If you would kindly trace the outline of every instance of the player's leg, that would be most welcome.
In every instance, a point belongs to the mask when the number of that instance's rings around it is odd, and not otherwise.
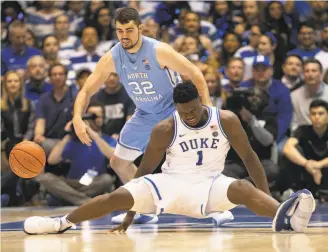
[[[121,187],[112,193],[95,197],[83,205],[74,210],[66,216],[60,218],[38,217],[29,217],[24,223],[24,231],[29,234],[63,233],[74,225],[87,220],[96,219],[104,216],[113,211],[126,210],[131,210],[143,213],[156,213],[156,208],[152,194],[143,177],[142,178],[133,180],[122,187]]]

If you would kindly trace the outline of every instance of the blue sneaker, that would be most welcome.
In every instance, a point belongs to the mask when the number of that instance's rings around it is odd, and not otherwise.
[[[277,211],[273,221],[272,228],[274,232],[279,232],[285,230],[289,231],[304,232],[304,231],[308,224],[313,212],[315,209],[315,202],[311,192],[306,189],[304,189],[292,194],[288,199],[281,203]]]
[[[154,224],[158,222],[158,218],[157,215],[149,215],[141,214],[137,213],[134,217],[134,221],[133,224]],[[121,224],[123,221],[126,215],[126,213],[113,217],[112,216],[111,222],[114,224]]]

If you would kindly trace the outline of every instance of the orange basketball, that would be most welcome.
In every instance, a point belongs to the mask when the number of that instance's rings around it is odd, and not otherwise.
[[[20,177],[25,178],[31,178],[37,176],[41,172],[45,165],[46,161],[46,155],[43,149],[37,144],[33,142],[29,141],[24,141],[14,146],[10,153],[9,159],[9,163],[11,168],[14,173]]]

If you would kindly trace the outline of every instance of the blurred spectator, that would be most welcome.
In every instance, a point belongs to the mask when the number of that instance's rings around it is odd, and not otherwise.
[[[231,24],[232,26],[231,17],[231,7],[230,9],[231,2],[225,1],[220,1],[218,0],[213,2],[213,6],[214,5],[211,9],[212,10],[210,14],[209,21],[214,24],[220,34],[218,35],[222,38],[226,32],[231,31],[232,29]]]
[[[252,25],[250,28],[249,42],[250,41],[249,45],[241,47],[241,48],[237,50],[234,56],[234,57],[241,58],[243,59],[245,66],[244,80],[248,80],[248,79],[252,78],[252,64],[257,54],[257,48],[259,43],[259,39],[262,34],[260,27],[257,25]]]
[[[40,55],[40,51],[38,49],[27,47],[25,44],[27,30],[26,25],[16,20],[9,26],[9,36],[10,46],[2,50],[1,51],[1,75],[4,75],[7,71],[11,70],[26,69],[26,63],[30,57],[36,55]]]
[[[222,106],[223,101],[221,95],[221,87],[220,78],[218,73],[215,68],[211,67],[208,67],[204,73],[204,77],[208,86],[210,96],[213,106],[220,109]]]
[[[258,50],[259,54],[270,57],[270,61],[273,66],[273,78],[277,79],[281,79],[283,75],[282,69],[281,67],[283,62],[282,57],[286,56],[285,55],[281,55],[277,50],[277,40],[275,36],[270,32],[267,32],[261,36],[259,41]]]
[[[305,187],[310,189],[314,195],[318,191],[320,197],[325,197],[327,202],[328,192],[328,148],[327,144],[328,140],[328,102],[321,100],[313,100],[309,106],[309,110],[311,125],[307,125],[299,126],[292,137],[288,139],[284,149],[284,153],[288,160],[283,167],[282,181],[284,181],[282,189],[284,190],[290,188],[297,190]]]
[[[314,24],[315,35],[317,39],[315,40],[318,41],[320,40],[320,34],[325,26],[327,26],[328,20],[328,2],[326,1],[320,0],[322,1],[309,1],[309,5],[311,6],[312,10],[312,14],[310,17],[309,21]]]
[[[267,108],[270,103],[270,96],[266,90],[255,86],[251,89],[236,92],[237,90],[233,91],[233,94],[227,100],[227,109],[231,110],[237,114],[241,121],[241,123],[248,137],[250,144],[259,158],[264,168],[269,184],[273,184],[279,173],[279,168],[271,159],[271,153],[272,147],[277,137],[278,130],[277,121],[277,113],[270,113]],[[234,149],[230,149],[228,153],[223,174],[234,178],[251,180],[245,166]]]
[[[307,22],[301,24],[298,30],[298,38],[299,44],[297,48],[288,52],[288,55],[294,54],[295,55],[299,55],[303,60],[303,61],[307,59],[308,58],[314,58],[314,56],[321,50],[317,46],[315,41],[315,37],[314,28],[312,24],[312,23]]]
[[[37,119],[36,121],[34,141],[42,146],[46,153],[48,155],[55,144],[63,138],[65,134],[64,127],[72,118],[72,111],[76,93],[74,91],[71,87],[66,86],[67,72],[65,66],[59,63],[57,63],[49,67],[49,76],[50,82],[53,86],[53,90],[42,95],[37,107],[36,114]]]
[[[97,53],[96,51],[98,43],[99,42],[97,30],[93,27],[88,26],[90,27],[87,27],[83,28],[81,41],[82,45],[80,47],[78,52],[70,58],[71,64],[72,62],[72,67],[74,71],[77,71],[82,68],[87,68],[92,71],[94,70],[97,62],[99,61],[100,57]]]
[[[79,38],[74,35],[70,35],[69,32],[69,25],[70,27],[69,19],[68,15],[64,14],[57,16],[54,21],[54,34],[57,38],[59,41],[60,48],[59,53],[59,57],[62,58],[68,58],[74,53],[75,53],[80,44],[80,42]]]
[[[101,104],[91,103],[88,108],[86,115],[94,116],[86,121],[90,124],[87,129],[89,136],[93,140],[90,147],[81,143],[72,130],[72,123],[70,122],[66,125],[65,129],[67,133],[62,140],[55,145],[48,158],[48,163],[52,165],[58,164],[62,161],[70,163],[70,168],[67,176],[63,177],[57,176],[51,173],[45,173],[38,176],[37,180],[50,194],[57,198],[48,200],[48,205],[53,205],[55,201],[73,205],[80,205],[91,199],[91,198],[104,193],[113,191],[115,178],[107,173],[107,169],[108,161],[113,154],[116,141],[112,138],[103,134],[101,130],[103,122],[104,112],[104,108]]]
[[[76,75],[76,84],[78,85],[79,89],[80,90],[81,90],[87,78],[90,76],[92,72],[88,69],[82,69],[78,71]]]
[[[201,35],[206,38],[210,40],[212,45],[210,46],[219,51],[222,41],[219,37],[219,35],[215,26],[207,21],[201,20],[199,15],[197,13],[189,11],[184,15],[183,20],[184,18],[183,23],[173,27],[169,29],[170,39],[171,42],[175,40],[180,36],[185,35],[192,35],[197,36]]]
[[[161,40],[160,35],[161,31],[159,27],[159,24],[154,21],[156,20],[152,17],[147,17],[143,22],[143,35],[159,40]]]
[[[282,69],[284,74],[281,80],[284,85],[292,92],[297,89],[303,85],[304,85],[304,82],[302,78],[302,74],[303,62],[300,56],[296,55],[289,55],[285,60],[283,66],[282,64]]]
[[[67,9],[66,13],[69,17],[70,21],[70,32],[73,33],[77,32],[79,29],[79,24],[84,23],[83,18],[85,14],[85,8],[84,10],[85,4],[85,2],[83,1],[67,1]]]
[[[240,47],[241,45],[241,41],[239,37],[236,34],[229,32],[225,34],[223,38],[223,44],[222,49],[220,53],[220,64],[222,67],[226,66],[227,63],[230,58],[233,57],[233,56]]]
[[[113,137],[117,139],[119,134],[125,123],[133,114],[135,109],[135,105],[131,99],[128,95],[120,82],[118,74],[112,72],[109,77],[105,83],[104,88],[99,91],[93,96],[92,100],[95,100],[103,104],[105,108],[105,114],[103,128],[104,133]]]
[[[157,2],[147,1],[129,0],[128,2],[128,6],[137,10],[140,16],[140,18],[142,22],[146,19],[150,17],[154,17],[156,7],[158,4]]]
[[[265,112],[271,113],[276,115],[277,119],[278,130],[276,139],[278,143],[284,138],[289,128],[292,118],[293,109],[291,101],[290,94],[289,90],[278,80],[272,79],[273,73],[273,69],[270,60],[267,56],[259,55],[255,58],[253,66],[253,79],[247,81],[240,84],[240,87],[257,87],[266,90],[270,96],[269,104]]]
[[[36,11],[28,11],[27,16],[26,22],[29,29],[32,30],[37,37],[40,42],[44,36],[52,34],[54,31],[54,26],[53,26],[55,18],[59,15],[63,13],[63,11],[55,7],[55,1],[39,1],[40,9]]]
[[[328,87],[322,80],[323,76],[322,67],[321,63],[315,59],[309,59],[304,62],[303,67],[303,73],[305,85],[304,85],[292,93],[291,96],[294,109],[293,119],[292,124],[292,132],[298,127],[302,125],[307,125],[311,124],[309,112],[309,106],[311,102],[315,99],[321,99],[328,103]]]
[[[8,24],[15,20],[18,20],[22,22],[24,21],[25,15],[24,11],[22,8],[22,7],[18,1],[2,1],[1,6],[1,22],[4,23]]]
[[[244,73],[244,63],[242,59],[240,58],[233,57],[228,60],[227,66],[225,70],[225,76],[223,76],[221,82],[222,88],[225,93],[229,93],[235,88],[239,87],[239,86],[243,79]]]
[[[326,73],[328,69],[328,32],[328,21],[327,24],[324,28],[321,33],[321,45],[320,47],[321,49],[315,56],[316,59],[319,60],[322,65],[323,69],[323,73]]]
[[[42,48],[42,53],[46,61],[47,65],[47,69],[52,65],[58,63],[62,64],[66,67],[68,74],[66,84],[70,86],[71,85],[75,83],[75,72],[69,59],[60,58],[58,52],[59,54],[59,42],[58,38],[53,35],[48,35],[43,38],[42,43],[41,50]]]
[[[33,101],[38,102],[42,94],[49,92],[53,89],[53,85],[45,81],[45,80],[47,76],[46,63],[43,57],[39,56],[33,56],[28,60],[27,65],[27,76],[28,78],[25,83],[25,97]]]
[[[83,28],[87,26],[92,26],[94,23],[95,14],[99,8],[107,6],[105,3],[105,1],[99,0],[91,0],[91,1],[86,3],[85,13],[83,21],[78,25],[78,33],[80,30],[81,32]]]
[[[263,19],[264,14],[261,9],[261,3],[258,1],[244,1],[243,4],[243,13],[246,20],[246,24],[249,26],[258,25],[262,25],[260,24],[264,23],[264,17]]]
[[[37,39],[35,35],[31,30],[27,30],[25,44],[26,46],[35,48],[39,48]]]

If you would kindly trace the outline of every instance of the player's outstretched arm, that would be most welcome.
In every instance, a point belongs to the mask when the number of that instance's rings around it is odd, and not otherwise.
[[[197,88],[198,91],[201,98],[202,103],[209,106],[212,106],[207,84],[201,71],[193,64],[189,60],[179,53],[174,50],[171,46],[165,43],[160,43],[156,49],[156,54],[157,60],[162,68],[166,67],[175,71],[190,78]]]
[[[264,169],[257,155],[252,148],[249,143],[248,138],[241,124],[239,119],[233,112],[225,110],[220,110],[220,121],[227,138],[232,146],[238,154],[242,160],[247,169],[250,176],[253,180],[257,188],[270,195],[269,187],[268,184]]]
[[[74,108],[73,123],[75,131],[81,142],[88,145],[91,145],[91,140],[87,133],[86,128],[87,128],[86,124],[82,121],[82,116],[86,110],[92,95],[96,93],[108,78],[111,72],[115,72],[115,66],[110,52],[108,52],[100,59],[96,66],[95,70],[88,78],[85,83],[83,87],[79,92],[77,96],[75,101]]]

